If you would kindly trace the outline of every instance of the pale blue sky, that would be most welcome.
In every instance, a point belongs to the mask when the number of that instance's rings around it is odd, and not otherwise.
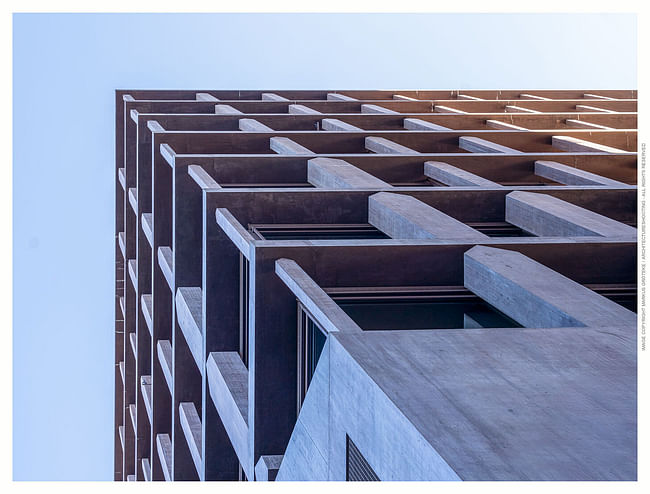
[[[14,16],[13,143],[13,318],[13,473],[15,479],[107,480],[112,478],[113,445],[114,149],[114,90],[118,88],[237,89],[395,88],[434,89],[481,88],[636,88],[636,21],[633,15],[327,15],[179,14],[157,15],[116,14],[22,14]]]

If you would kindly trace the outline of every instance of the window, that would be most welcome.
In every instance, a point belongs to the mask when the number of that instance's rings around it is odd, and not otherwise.
[[[239,289],[239,355],[247,369],[248,367],[248,339],[249,315],[248,311],[249,301],[249,260],[240,252]]]
[[[346,434],[346,481],[379,481],[380,479],[356,446],[350,438]]]
[[[315,372],[316,367],[327,338],[325,331],[316,324],[308,312],[302,304],[298,301],[298,317],[297,332],[298,354],[298,391],[297,408],[299,412],[306,395],[307,390]]]

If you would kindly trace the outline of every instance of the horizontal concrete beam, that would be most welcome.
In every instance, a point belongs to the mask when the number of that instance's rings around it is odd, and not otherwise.
[[[214,102],[219,101],[219,99],[212,95],[207,93],[196,93],[196,101],[205,101],[210,102],[210,101]]]
[[[480,101],[484,101],[482,100],[484,99],[473,96],[461,94],[457,94],[457,99],[462,100],[467,100]]]
[[[486,125],[491,128],[509,130],[514,130],[525,131],[529,129],[509,123],[496,120],[486,120]]]
[[[211,352],[207,358],[206,371],[210,397],[221,418],[223,425],[242,466],[246,472],[247,478],[252,480],[254,472],[250,471],[249,448],[248,440],[249,436],[248,417],[249,404],[248,399],[249,380],[248,371],[237,352]]]
[[[242,226],[240,222],[225,208],[216,208],[215,215],[217,224],[221,227],[224,232],[246,258],[250,260],[250,253],[254,240],[254,239],[248,230]]]
[[[390,188],[391,186],[387,183],[343,160],[337,159],[319,157],[308,160],[308,182],[316,187],[325,188]]]
[[[591,93],[586,93],[582,96],[586,99],[593,99],[612,100],[616,100],[616,98],[606,97],[608,96],[603,96]]]
[[[326,118],[322,120],[321,124],[323,130],[328,131],[363,131],[363,129],[347,123],[337,119]]]
[[[175,299],[176,313],[179,326],[200,373],[203,374],[203,345],[202,322],[202,289],[199,287],[181,287],[177,289]]]
[[[392,97],[393,100],[406,101],[419,101],[418,99],[402,95],[398,94],[394,94]]]
[[[327,100],[330,101],[359,101],[355,98],[354,98],[338,93],[328,93],[327,96]]]
[[[291,114],[320,114],[322,113],[318,111],[308,107],[304,105],[297,104],[293,104],[288,106],[288,113]]]
[[[188,165],[188,173],[201,189],[221,189],[220,185],[208,174],[202,166],[198,165]]]
[[[466,287],[481,298],[524,326],[531,328],[574,327],[636,326],[636,315],[619,305],[518,252],[482,246],[476,246],[464,253],[464,283]]]
[[[221,104],[217,104],[219,105],[215,105],[215,113],[218,114],[241,114],[244,113],[240,111],[233,107],[229,105]]]
[[[506,105],[504,110],[508,113],[541,113],[541,112],[534,110],[514,105]]]
[[[523,94],[520,94],[520,98],[530,99],[544,101],[552,101],[550,100],[552,99],[543,97],[525,93],[521,93]]]
[[[274,481],[276,477],[281,464],[282,463],[283,455],[262,455],[255,467],[255,481]]]
[[[424,175],[437,181],[449,186],[501,187],[501,185],[446,163],[432,161],[424,162]]]
[[[369,104],[361,104],[361,113],[372,114],[399,114],[399,112],[383,107],[377,105]]]
[[[167,246],[162,246],[158,248],[157,256],[158,264],[169,286],[172,291],[174,290],[174,275],[173,256],[173,252],[171,248]]]
[[[412,130],[435,131],[439,131],[450,130],[449,128],[426,121],[421,119],[413,118],[405,118],[403,124],[405,129]]]
[[[619,187],[622,186],[627,186],[627,184],[563,164],[550,161],[535,161],[534,174],[565,185],[598,185]]]
[[[201,454],[202,452],[202,427],[201,420],[198,414],[194,403],[190,402],[183,402],[179,404],[179,420],[193,461],[197,472],[200,478],[203,479],[203,470]]]
[[[272,137],[270,140],[270,148],[274,151],[279,154],[290,155],[305,155],[314,154],[313,152],[303,146],[288,138],[284,137]]]
[[[390,237],[396,239],[437,239],[474,241],[478,242],[490,238],[472,228],[411,196],[385,192],[380,192],[370,196],[368,200],[368,222]]]
[[[256,120],[248,118],[240,119],[238,123],[239,128],[241,131],[254,132],[263,132],[274,131],[271,128],[261,123]]]
[[[552,136],[552,146],[567,152],[591,152],[624,153],[627,151],[616,148],[599,144],[568,136]]]
[[[434,108],[434,112],[443,113],[452,113],[463,114],[467,113],[467,112],[457,109],[441,105],[435,105]]]
[[[290,259],[278,259],[275,264],[275,272],[296,297],[308,310],[322,329],[326,332],[362,332],[361,328],[332,300],[296,262]]]
[[[565,122],[567,126],[574,128],[584,128],[588,129],[607,130],[614,130],[613,128],[598,124],[572,119],[566,119]]]
[[[459,139],[459,147],[467,151],[477,153],[495,153],[516,154],[520,154],[523,152],[512,148],[498,144],[476,137],[461,136]]]
[[[576,110],[580,112],[593,112],[612,113],[616,113],[616,111],[606,109],[598,107],[596,107],[588,105],[576,105]]]
[[[290,101],[286,98],[281,96],[274,93],[262,93],[261,96],[262,101],[276,101],[280,102],[285,101]]]
[[[419,154],[419,152],[384,138],[378,137],[365,137],[365,148],[370,151],[381,154]]]
[[[505,213],[506,221],[538,236],[556,236],[563,237],[586,236],[621,237],[634,241],[636,237],[637,230],[630,226],[599,214],[546,194],[517,191],[513,191],[506,196]]]

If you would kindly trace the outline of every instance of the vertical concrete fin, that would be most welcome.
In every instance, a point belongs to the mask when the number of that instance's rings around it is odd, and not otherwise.
[[[341,188],[345,189],[354,188],[390,188],[391,186],[385,182],[347,162],[343,160],[330,158],[319,157],[308,160],[308,181],[316,187],[325,188]]]
[[[405,129],[410,130],[436,131],[441,131],[450,130],[449,128],[420,119],[414,118],[405,118],[403,125]]]

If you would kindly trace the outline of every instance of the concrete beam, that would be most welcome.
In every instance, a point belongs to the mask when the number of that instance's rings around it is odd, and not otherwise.
[[[370,196],[368,200],[368,222],[390,237],[396,239],[431,239],[460,240],[476,242],[484,241],[489,237],[411,196],[385,192],[380,192]]]
[[[419,154],[419,152],[384,138],[378,137],[365,137],[365,148],[370,151],[381,154]]]
[[[284,137],[272,137],[270,140],[270,148],[274,151],[279,154],[290,155],[307,155],[314,154],[313,152],[303,146],[288,138]]]
[[[467,151],[475,153],[494,153],[517,154],[522,154],[522,152],[512,148],[498,144],[476,137],[461,136],[459,139],[459,147]]]
[[[202,448],[202,427],[200,418],[193,402],[183,402],[179,404],[179,420],[193,461],[200,478],[203,478],[203,468],[201,456]]]
[[[627,184],[563,164],[550,161],[535,161],[534,174],[565,185],[598,185],[618,187],[623,186],[627,186]]]
[[[316,187],[325,188],[340,188],[344,189],[355,188],[391,188],[389,184],[343,160],[330,158],[319,157],[308,160],[308,182]]]
[[[246,259],[250,260],[250,253],[254,240],[254,239],[248,230],[242,226],[240,222],[225,208],[217,208],[215,211],[215,216],[217,224],[221,227],[224,232]]]
[[[255,467],[255,481],[274,481],[276,477],[284,455],[262,455]]]
[[[327,100],[330,101],[359,101],[355,98],[354,98],[338,93],[328,93],[327,96]]]
[[[220,104],[216,105],[215,106],[215,114],[241,114],[244,113],[240,111],[230,105]]]
[[[382,107],[377,105],[369,104],[361,104],[361,113],[372,114],[399,114],[399,112]]]
[[[506,105],[505,110],[506,112],[511,113],[542,113],[540,112],[535,110],[529,109],[514,105]]]
[[[462,100],[468,100],[479,101],[483,101],[483,99],[481,98],[476,97],[468,95],[461,94],[457,94],[457,99]]]
[[[156,447],[165,480],[168,481],[172,481],[172,447],[171,440],[168,434],[156,434]]]
[[[568,136],[552,136],[552,146],[567,152],[590,152],[625,153],[626,151],[616,148],[599,144]]]
[[[158,264],[172,292],[174,288],[174,275],[173,256],[173,252],[171,248],[167,246],[160,246],[157,252],[157,256]]]
[[[406,101],[419,101],[418,99],[402,95],[398,94],[394,94],[392,97],[393,100]]]
[[[199,287],[181,287],[177,289],[175,297],[176,313],[179,326],[200,373],[203,374],[203,369],[204,365],[203,358],[202,310],[202,289]]]
[[[141,299],[141,308],[146,325],[148,330],[151,336],[153,333],[152,329],[153,327],[153,323],[152,300],[152,294],[142,294]]]
[[[322,120],[321,124],[323,130],[328,131],[363,131],[363,129],[347,123],[337,119],[326,118]]]
[[[590,93],[586,93],[582,96],[586,99],[594,99],[611,100],[613,101],[617,99],[615,98],[613,98],[599,95]]]
[[[476,246],[464,253],[464,283],[466,287],[481,298],[524,326],[532,328],[575,327],[617,327],[628,326],[633,327],[637,324],[635,314],[606,298],[518,252],[482,246]]]
[[[253,119],[246,118],[244,119],[240,119],[238,123],[239,128],[241,131],[254,132],[263,132],[274,131],[271,128]]]
[[[520,98],[530,99],[534,100],[547,101],[551,101],[551,99],[549,98],[543,97],[525,93],[521,93],[523,94],[520,94]]]
[[[441,105],[435,105],[434,108],[434,112],[443,113],[452,113],[463,114],[467,113],[467,112],[457,109]]]
[[[587,236],[620,237],[635,241],[637,232],[635,228],[546,194],[517,191],[513,191],[506,196],[505,213],[506,221],[538,236],[551,236],[566,237]]]
[[[280,102],[285,101],[290,101],[290,100],[274,93],[262,93],[261,97],[262,101],[276,101]]]
[[[211,352],[207,358],[206,371],[210,397],[221,418],[223,425],[248,479],[252,480],[254,472],[250,471],[249,448],[248,440],[249,436],[248,418],[249,398],[249,380],[248,371],[237,352]]]
[[[450,130],[449,128],[420,119],[414,118],[405,118],[403,124],[405,129],[410,130],[438,131]]]
[[[172,360],[173,360],[171,342],[168,340],[158,340],[156,347],[158,360],[159,362],[170,392],[173,390],[173,383]]]
[[[291,114],[320,114],[322,113],[318,111],[308,107],[304,105],[294,104],[288,106],[288,113]]]
[[[501,185],[446,163],[442,162],[429,161],[424,163],[424,175],[437,181],[449,186],[456,186],[501,187]]]
[[[219,99],[212,95],[207,93],[196,93],[196,101],[201,101],[214,102],[219,101]]]
[[[512,130],[527,131],[529,129],[509,123],[496,120],[486,120],[486,126],[497,129]]]
[[[615,111],[606,109],[598,107],[596,107],[588,105],[576,105],[576,110],[580,112],[592,112],[613,113],[618,113]]]
[[[152,213],[143,213],[141,219],[141,224],[144,235],[148,242],[151,247],[153,246],[153,218]]]
[[[614,130],[614,128],[598,124],[583,121],[572,119],[566,119],[565,122],[567,126],[575,128],[582,128],[602,130]]]
[[[202,166],[198,165],[188,165],[188,173],[201,189],[221,189],[220,185],[208,174]]]
[[[275,263],[275,272],[296,297],[308,310],[322,329],[328,333],[333,332],[361,332],[362,330],[322,289],[296,262],[290,259],[278,259]]]

